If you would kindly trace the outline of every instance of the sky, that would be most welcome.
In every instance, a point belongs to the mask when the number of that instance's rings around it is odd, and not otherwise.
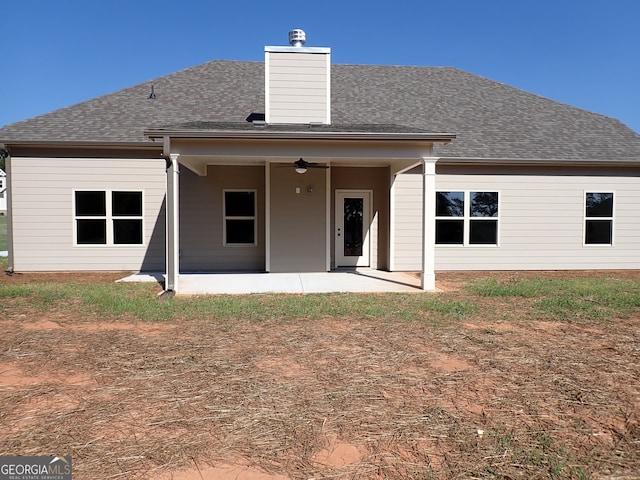
[[[288,31],[299,27],[307,32],[307,46],[331,47],[333,64],[373,64],[427,66],[451,66],[561,102],[618,119],[639,133],[640,127],[640,0],[324,0],[320,1],[210,0],[0,0],[0,126],[19,121],[151,80],[170,73],[216,59],[264,61],[264,45],[288,45]]]

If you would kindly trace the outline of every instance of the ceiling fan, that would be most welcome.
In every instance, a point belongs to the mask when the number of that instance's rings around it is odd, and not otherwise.
[[[298,174],[305,174],[308,168],[321,168],[326,169],[330,167],[324,164],[320,164],[313,162],[308,162],[301,158],[298,161],[294,162],[295,170]]]

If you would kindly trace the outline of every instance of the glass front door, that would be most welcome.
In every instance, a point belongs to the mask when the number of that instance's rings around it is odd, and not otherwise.
[[[335,253],[336,267],[349,266],[370,266],[370,226],[371,222],[370,207],[371,191],[342,191],[336,191],[336,211]]]

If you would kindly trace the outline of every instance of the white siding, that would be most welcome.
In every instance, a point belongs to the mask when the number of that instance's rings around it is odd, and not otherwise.
[[[315,53],[267,52],[266,70],[266,122],[271,123],[309,123],[313,122],[330,123],[330,116],[329,53]]]
[[[499,246],[454,246],[436,245],[436,270],[501,270],[640,269],[640,178],[632,174],[623,174],[612,171],[611,175],[593,174],[576,175],[569,172],[554,174],[468,174],[437,174],[436,189],[448,191],[499,191]],[[419,270],[421,223],[421,176],[417,174],[402,174],[396,179],[394,248],[395,270]],[[614,192],[613,246],[584,245],[584,196],[586,192]]]
[[[106,270],[117,271],[160,270],[164,268],[165,219],[164,208],[165,185],[166,181],[164,160],[160,159],[34,158],[12,157],[12,189],[13,249],[14,267],[16,271],[51,271]],[[74,245],[73,228],[73,191],[84,190],[134,190],[143,192],[143,245],[124,245],[110,246]]]
[[[423,177],[421,173],[406,173],[396,176],[394,183],[393,196],[394,194],[393,228],[392,234],[394,247],[392,251],[394,270],[399,271],[419,271],[422,267],[422,195]]]

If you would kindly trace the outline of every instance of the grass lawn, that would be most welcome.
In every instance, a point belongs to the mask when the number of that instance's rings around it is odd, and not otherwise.
[[[0,216],[0,251],[4,251],[7,250],[7,217],[5,216]]]
[[[7,455],[72,454],[75,479],[141,479],[258,478],[270,480],[299,479],[628,479],[640,477],[640,276],[637,272],[557,273],[441,274],[436,277],[441,293],[210,296],[159,300],[155,285],[115,284],[113,274],[24,275],[3,276],[0,282],[0,326],[3,340],[0,352],[0,451]]]

